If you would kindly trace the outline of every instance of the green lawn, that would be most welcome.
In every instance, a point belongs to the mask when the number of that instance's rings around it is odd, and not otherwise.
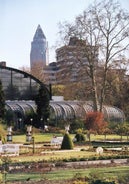
[[[61,134],[47,133],[40,133],[38,134],[34,133],[33,135],[35,139],[35,142],[41,143],[44,142],[50,142],[53,136],[55,135],[60,136],[64,136]],[[26,141],[26,135],[13,135],[13,143],[25,143]],[[70,136],[73,137],[73,135]]]
[[[36,154],[32,155],[34,154],[28,155],[21,155],[17,157],[13,157],[11,158],[12,162],[30,162],[34,161],[32,162],[41,161],[54,161],[73,158],[89,158],[93,156],[96,156],[96,153],[92,151],[78,151],[74,150],[76,151],[59,152],[56,151],[46,152],[43,153],[38,155]],[[102,154],[105,155],[107,155],[107,153]]]
[[[54,135],[59,136],[63,136],[63,134],[59,134],[55,133],[56,134],[52,133],[40,133],[38,134],[34,133],[33,135],[35,138],[35,142],[40,142],[38,143],[43,142],[50,142],[53,136]],[[17,143],[25,143],[26,141],[26,135],[13,135],[13,142],[15,143],[19,142]],[[91,137],[91,141],[98,140],[104,140],[105,138],[105,136],[103,135],[96,135],[92,134]],[[108,140],[120,140],[121,137],[118,135],[107,135],[106,138]],[[74,138],[75,134],[70,134],[71,138]],[[123,140],[127,140],[127,137],[125,136],[123,136]]]
[[[55,180],[62,179],[69,179],[74,177],[78,174],[80,174],[82,177],[89,176],[90,173],[94,173],[95,175],[100,176],[98,175],[109,178],[120,176],[122,176],[129,175],[129,166],[121,166],[117,167],[110,167],[98,168],[94,168],[78,169],[73,169],[65,170],[65,173],[64,170],[50,172],[44,175],[48,179],[54,180],[53,179]]]
[[[110,179],[108,178],[113,178],[123,176],[129,176],[129,166],[121,166],[117,167],[112,167],[96,168],[78,169],[67,169],[64,173],[64,169],[56,171],[52,171],[47,173],[23,173],[11,174],[7,174],[7,180],[9,181],[20,180],[18,181],[23,180],[21,181],[28,179],[26,178],[30,178],[30,180],[40,180],[44,178],[50,180],[59,180],[70,179],[74,178],[78,175],[82,177],[89,176],[90,173],[94,174],[98,176],[104,177]]]

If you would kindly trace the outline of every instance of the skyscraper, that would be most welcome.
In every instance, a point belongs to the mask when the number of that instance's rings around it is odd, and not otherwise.
[[[46,38],[40,25],[38,25],[37,29],[33,38],[33,41],[31,43],[30,61],[30,64],[31,70],[36,66],[34,65],[38,65],[39,63],[40,67],[42,67],[46,66],[47,58],[46,60],[47,56],[46,58],[47,54],[47,45]]]

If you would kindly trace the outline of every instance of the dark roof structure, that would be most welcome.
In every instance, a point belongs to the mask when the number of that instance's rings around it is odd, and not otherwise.
[[[35,95],[36,95],[39,89],[39,86],[41,86],[45,88],[48,92],[49,93],[50,93],[48,88],[49,87],[45,85],[39,80],[32,75],[28,73],[14,68],[8,67],[1,65],[0,66],[0,79],[2,83],[3,88],[5,95],[5,99],[8,100],[32,100],[34,96]]]

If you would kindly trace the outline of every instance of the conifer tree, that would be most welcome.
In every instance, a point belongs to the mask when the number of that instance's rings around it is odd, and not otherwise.
[[[49,93],[46,88],[41,86],[39,89],[39,92],[35,99],[35,102],[37,106],[37,114],[39,126],[40,125],[42,121],[42,125],[41,126],[44,130],[44,123],[48,121],[47,120],[49,116],[50,111],[49,113],[50,108],[49,103],[50,97]]]

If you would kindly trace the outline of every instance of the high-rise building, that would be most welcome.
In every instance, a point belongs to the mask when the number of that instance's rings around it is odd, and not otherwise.
[[[38,25],[37,29],[33,38],[33,41],[31,43],[30,61],[30,63],[31,71],[36,65],[40,65],[40,67],[42,67],[46,66],[47,60],[47,53],[48,51],[46,38],[40,25]]]
[[[98,62],[98,47],[87,45],[86,46],[86,41],[78,38],[76,37],[71,37],[68,44],[61,47],[56,50],[56,62],[51,64],[45,68],[44,73],[45,82],[48,82],[52,84],[56,83],[57,84],[67,84],[73,82],[83,82],[88,81],[90,80],[88,74],[87,76],[87,71],[88,61],[87,57],[88,53],[90,55],[92,49],[92,52],[95,52],[95,63],[97,68]]]
[[[98,47],[90,46],[91,45],[86,45],[86,41],[78,38],[76,37],[71,37],[68,44],[57,49],[56,51],[57,69],[58,67],[57,75],[56,75],[58,83],[64,84],[66,83],[77,82],[81,81],[82,82],[89,81],[89,75],[88,77],[86,70],[87,72],[88,61],[87,56],[91,54],[91,52],[95,52],[95,63],[97,67],[98,59]],[[94,51],[91,51],[92,50]]]

